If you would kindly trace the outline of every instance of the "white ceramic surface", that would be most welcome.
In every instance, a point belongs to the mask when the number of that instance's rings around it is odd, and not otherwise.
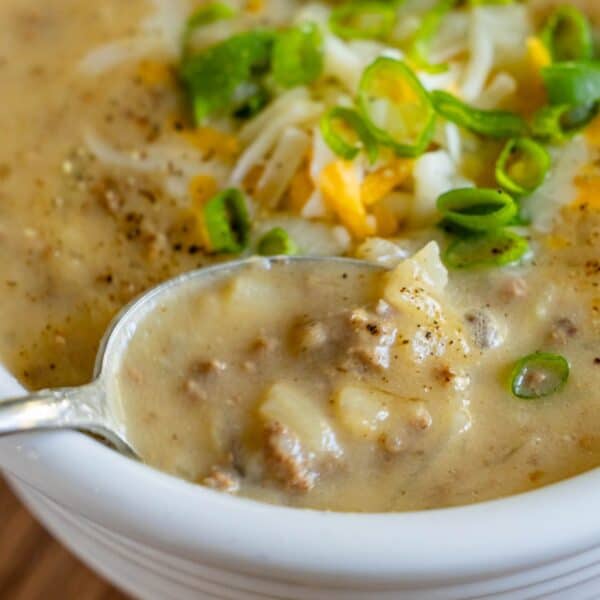
[[[45,525],[79,556],[122,588],[141,599],[180,600],[203,598],[252,599],[273,598],[323,600],[354,599],[450,599],[487,598],[515,600],[537,598],[600,599],[600,470],[528,494],[467,507],[407,514],[357,515],[294,510],[237,499],[172,478],[121,456],[88,437],[71,431],[16,436],[0,440],[0,464],[20,495]],[[19,392],[19,385],[5,374],[0,374],[0,397]]]

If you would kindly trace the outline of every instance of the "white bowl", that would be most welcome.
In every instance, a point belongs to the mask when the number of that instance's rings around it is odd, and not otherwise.
[[[504,598],[512,600],[536,598],[597,598],[600,594],[600,469],[527,494],[466,507],[402,514],[341,514],[283,508],[235,498],[181,481],[123,457],[83,434],[72,432],[50,432],[9,437],[0,440],[0,465],[21,497],[44,524],[77,555],[124,590],[142,599],[179,600],[206,598],[249,599],[430,599]],[[0,373],[0,398],[23,391],[15,381]]]

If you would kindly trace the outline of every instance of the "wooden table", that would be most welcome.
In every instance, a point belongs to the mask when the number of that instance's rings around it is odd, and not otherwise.
[[[125,600],[125,596],[97,576],[75,558],[46,532],[31,516],[15,497],[0,476],[0,599],[11,600]]]

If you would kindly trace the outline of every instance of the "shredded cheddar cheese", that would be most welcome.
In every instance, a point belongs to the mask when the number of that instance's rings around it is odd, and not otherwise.
[[[323,171],[320,178],[319,185],[327,204],[353,236],[359,240],[374,233],[374,228],[367,216],[366,210],[361,198],[361,185],[353,164],[346,161],[338,160],[329,164]]]
[[[411,174],[414,165],[414,161],[406,159],[395,159],[391,163],[372,173],[367,175],[361,187],[361,198],[364,205],[368,207],[377,203],[398,186],[405,182]]]
[[[289,209],[296,213],[300,213],[309,199],[314,190],[314,188],[307,165],[304,167],[299,169],[292,179],[289,190],[288,199],[288,205]]]
[[[211,127],[202,127],[196,129],[183,131],[181,135],[204,155],[213,155],[218,158],[225,161],[232,161],[239,153],[240,149],[239,142],[236,137]]]
[[[264,0],[247,0],[246,5],[246,11],[253,13],[262,13],[265,7],[265,3]]]
[[[217,193],[218,189],[217,181],[212,176],[200,174],[192,179],[189,184],[188,189],[193,209],[199,209],[212,197]]]
[[[142,60],[138,66],[138,76],[142,83],[150,87],[170,84],[173,79],[172,71],[169,65],[163,62],[152,60]]]
[[[527,56],[533,71],[539,76],[539,70],[551,64],[551,57],[549,51],[540,39],[535,36],[530,36],[527,40]]]

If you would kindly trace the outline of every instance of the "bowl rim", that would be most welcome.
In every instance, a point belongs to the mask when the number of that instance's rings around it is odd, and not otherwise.
[[[405,513],[337,513],[276,506],[232,496],[192,484],[125,457],[89,437],[76,432],[62,431],[18,435],[0,440],[0,467],[67,509],[99,525],[152,548],[163,550],[178,558],[278,580],[344,585],[419,586],[484,579],[543,566],[600,546],[600,525],[595,508],[600,502],[600,468],[546,487],[509,497],[466,506]]]

